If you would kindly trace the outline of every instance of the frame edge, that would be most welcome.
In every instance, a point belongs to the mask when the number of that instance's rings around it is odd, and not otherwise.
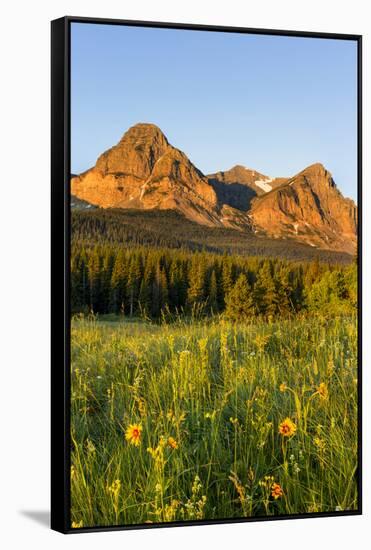
[[[68,386],[68,330],[67,304],[68,288],[68,277],[66,277],[67,224],[66,213],[69,204],[66,200],[67,191],[65,183],[67,181],[69,154],[66,145],[67,141],[68,105],[68,21],[65,17],[51,21],[51,518],[50,523],[51,529],[64,533],[68,532],[70,520],[69,507],[69,481],[68,432],[69,418],[68,409],[69,399],[67,390]]]

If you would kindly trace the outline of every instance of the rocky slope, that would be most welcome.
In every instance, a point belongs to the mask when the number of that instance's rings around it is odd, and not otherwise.
[[[308,167],[272,191],[257,198],[252,203],[250,214],[256,231],[277,238],[292,238],[315,247],[354,252],[356,247],[357,221],[357,207],[351,199],[344,198],[337,188],[331,175],[322,164],[317,163]]]
[[[289,239],[317,248],[355,253],[356,248],[357,222],[357,208],[352,200],[344,198],[336,186],[330,173],[320,164],[314,164],[291,178],[270,178],[260,173],[238,165],[227,171],[204,176],[191,162],[184,153],[172,146],[158,127],[152,124],[141,123],[134,126],[125,133],[119,143],[101,155],[92,169],[71,178],[71,192],[75,198],[103,208],[117,208],[145,210],[173,210],[202,225],[233,228],[245,232],[247,238],[253,234],[278,239]]]
[[[161,130],[152,124],[137,124],[126,132],[118,144],[101,155],[93,168],[82,174],[71,179],[71,194],[90,203],[104,208],[169,209],[177,210],[193,221],[207,225],[221,225],[216,193],[201,172],[191,163],[184,153],[170,145]]]

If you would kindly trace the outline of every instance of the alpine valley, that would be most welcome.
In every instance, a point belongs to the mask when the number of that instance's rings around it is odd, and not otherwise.
[[[351,199],[343,197],[328,170],[320,163],[312,164],[291,177],[270,177],[238,164],[229,170],[205,175],[189,160],[185,153],[171,145],[161,130],[153,124],[139,123],[129,129],[115,146],[101,154],[93,168],[71,178],[71,205],[74,212],[86,218],[86,224],[98,216],[105,224],[129,226],[147,238],[161,234],[164,240],[169,231],[182,244],[201,248],[206,234],[209,248],[227,250],[226,242],[233,251],[261,254],[265,249],[272,255],[312,258],[316,255],[332,256],[336,259],[353,256],[356,252],[357,238],[357,206]]]

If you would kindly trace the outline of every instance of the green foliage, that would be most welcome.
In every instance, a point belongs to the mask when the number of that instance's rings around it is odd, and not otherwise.
[[[318,312],[329,315],[333,314],[350,313],[356,309],[357,305],[357,276],[357,268],[353,265],[344,270],[326,271],[319,280],[314,282],[308,293],[307,303],[310,311]]]
[[[131,316],[142,316],[160,319],[164,313],[189,315],[196,310],[204,315],[209,315],[226,312],[228,317],[237,319],[254,315],[268,318],[285,317],[296,314],[306,309],[315,312],[339,314],[353,311],[357,302],[357,266],[353,264],[346,266],[335,266],[321,263],[301,262],[254,257],[222,255],[208,252],[141,247],[123,248],[118,246],[98,245],[91,247],[81,243],[75,243],[72,249],[71,262],[71,303],[73,312],[120,313]],[[245,298],[240,304],[241,314],[232,314],[232,302],[237,303],[239,294]],[[234,285],[239,281],[237,291]]]
[[[245,274],[241,273],[235,284],[226,297],[226,317],[234,321],[243,321],[254,315],[255,309],[255,301],[254,296]]]

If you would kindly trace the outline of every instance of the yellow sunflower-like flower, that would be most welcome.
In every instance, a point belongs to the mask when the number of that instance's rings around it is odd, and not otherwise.
[[[287,386],[284,382],[280,384],[279,388],[280,392],[285,392],[287,388]]]
[[[137,446],[139,446],[141,442],[142,426],[139,424],[133,424],[128,426],[125,433],[125,439],[131,444]]]
[[[319,386],[318,385],[317,392],[322,399],[326,400],[328,397],[328,389],[326,383],[322,382]]]
[[[297,428],[294,422],[288,417],[287,417],[280,423],[279,428],[279,432],[282,436],[287,437],[289,437],[295,434]]]
[[[276,501],[279,497],[280,499],[283,495],[283,491],[279,483],[273,483],[271,487],[271,495]]]
[[[169,437],[167,442],[169,447],[174,450],[178,448],[178,443],[173,437]]]

